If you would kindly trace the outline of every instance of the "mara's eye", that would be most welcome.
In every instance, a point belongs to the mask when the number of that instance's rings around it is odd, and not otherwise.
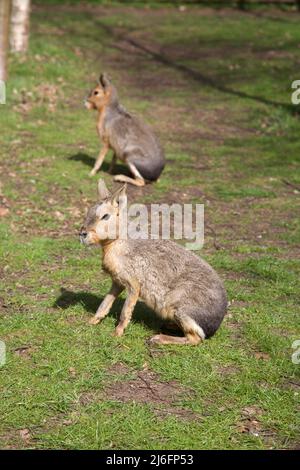
[[[110,214],[106,214],[100,219],[103,220],[108,220],[110,218]]]
[[[99,92],[96,90],[95,92],[94,90],[94,95],[98,95]]]

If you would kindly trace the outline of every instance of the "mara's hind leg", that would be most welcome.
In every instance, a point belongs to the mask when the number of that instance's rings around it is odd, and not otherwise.
[[[148,341],[152,344],[177,344],[181,345],[194,344],[198,344],[196,343],[190,343],[187,337],[182,337],[172,336],[163,334],[159,334],[154,336]]]
[[[137,169],[133,163],[128,163],[128,166],[131,172],[134,176],[134,178],[129,177],[124,175],[117,175],[114,177],[114,181],[132,184],[136,186],[140,186],[140,187],[145,185],[145,181],[144,179]]]
[[[168,344],[191,345],[196,345],[200,343],[205,337],[204,333],[201,327],[199,327],[195,321],[186,314],[175,314],[174,318],[184,333],[184,337],[173,336],[161,334],[153,336],[150,340],[151,343],[158,344]]]

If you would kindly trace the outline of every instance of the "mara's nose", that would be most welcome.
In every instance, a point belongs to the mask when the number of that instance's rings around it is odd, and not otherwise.
[[[87,236],[87,231],[83,229],[82,228],[79,234],[80,238],[86,238]]]

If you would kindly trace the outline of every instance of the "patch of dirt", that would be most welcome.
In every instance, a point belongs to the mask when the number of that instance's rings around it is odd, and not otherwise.
[[[234,340],[245,341],[245,338],[243,334],[243,328],[245,324],[244,322],[240,321],[234,321],[230,315],[231,314],[227,314],[224,319],[224,326],[230,330],[230,335],[233,341]]]
[[[79,401],[80,405],[86,406],[94,402],[97,398],[97,393],[93,392],[85,392],[80,395]]]
[[[251,405],[253,406],[248,406],[242,409],[241,414],[241,421],[237,423],[237,429],[239,433],[245,433],[250,434],[256,437],[261,437],[270,448],[273,448],[274,441],[273,439],[276,435],[275,430],[271,429],[264,429],[261,422],[261,417],[264,411],[255,405]]]
[[[268,361],[271,359],[270,355],[267,353],[259,351],[255,352],[254,351],[254,355],[255,359],[259,360]]]
[[[290,60],[294,59],[294,54],[290,52],[282,50],[275,50],[271,49],[263,50],[261,48],[257,50],[253,49],[252,50],[255,54],[256,58],[260,58],[261,60],[280,59],[288,59]]]
[[[34,348],[30,345],[27,345],[19,347],[14,350],[15,354],[21,357],[26,359],[30,359],[32,354],[33,353],[35,348]]]
[[[291,450],[298,450],[299,452],[300,448],[300,441],[296,441],[298,442],[293,442],[289,447],[288,449]]]
[[[228,308],[228,309],[237,308],[240,310],[240,309],[247,308],[249,305],[249,303],[245,301],[238,301],[234,299],[232,299],[230,304]]]
[[[294,378],[287,378],[285,382],[284,383],[284,388],[292,390],[300,393],[300,379]]]
[[[13,91],[13,95],[15,98],[16,103],[13,107],[14,111],[20,112],[24,115],[28,114],[34,106],[39,106],[45,104],[50,112],[55,112],[57,103],[59,96],[59,87],[51,83],[44,83],[37,86],[30,90],[23,88],[19,90],[15,89]]]
[[[147,369],[137,372],[135,378],[127,381],[116,380],[116,381],[107,385],[105,389],[105,396],[110,399],[125,403],[134,402],[147,404],[151,405],[155,412],[159,417],[174,416],[186,419],[194,419],[198,416],[190,410],[185,409],[175,404],[183,397],[191,397],[193,394],[193,390],[182,387],[178,382],[174,381],[163,382],[156,373]],[[133,372],[121,363],[117,363],[108,371],[116,375]]]
[[[223,376],[229,376],[234,375],[240,372],[240,370],[238,367],[231,365],[227,365],[229,366],[222,366],[218,367],[218,373]]]
[[[10,430],[0,435],[1,449],[4,450],[16,450],[20,448],[20,436],[17,435],[15,431],[10,431]]]
[[[224,278],[229,280],[238,281],[242,280],[247,279],[247,275],[243,272],[239,272],[226,270],[225,273]],[[231,304],[230,304],[228,308],[232,307],[231,306]],[[221,272],[222,272],[221,268],[220,271]],[[232,300],[231,301],[232,303]]]
[[[0,436],[1,444],[1,448],[5,450],[17,450],[24,449],[28,447],[32,448],[34,439],[31,429],[25,428],[22,429],[9,430]]]
[[[8,302],[2,297],[0,297],[0,312],[3,311],[3,310],[8,308],[9,306]],[[2,271],[4,270],[0,270],[0,274],[2,275]],[[4,279],[4,274],[3,277]]]
[[[251,257],[259,257],[270,248],[277,248],[282,250],[275,255],[285,259],[294,259],[299,257],[299,248],[290,244],[282,238],[287,230],[283,222],[294,224],[295,214],[290,210],[283,210],[280,206],[276,207],[275,202],[261,200],[264,207],[256,207],[259,198],[239,198],[234,200],[224,201],[215,195],[211,195],[211,189],[208,190],[204,180],[203,185],[187,187],[183,189],[173,189],[156,200],[156,203],[189,203],[196,200],[205,204],[205,248],[208,252],[212,250],[224,249],[228,252],[233,247],[234,257],[248,258],[250,253],[236,253],[237,246],[249,243],[257,246],[261,250],[257,253],[251,253]],[[140,190],[129,188],[129,201],[138,201],[139,197],[149,197],[154,192],[151,184]],[[242,273],[226,273],[226,277],[232,276],[235,281],[246,276]],[[206,161],[201,158],[198,163],[206,166]]]
[[[120,375],[128,375],[130,372],[130,368],[124,364],[120,362],[114,364],[108,369],[108,373],[113,376]]]
[[[30,430],[27,428],[19,430],[19,434],[22,440],[24,440],[26,442],[30,441],[32,436]]]
[[[262,203],[266,207],[256,207],[259,198],[244,198],[235,200],[225,201],[220,200],[209,197],[210,203],[206,210],[206,220],[214,219],[214,214],[223,214],[224,221],[218,224],[218,233],[220,237],[226,241],[226,249],[230,250],[231,246],[235,250],[237,244],[252,243],[263,249],[273,247],[286,249],[286,253],[279,255],[284,257],[293,259],[299,255],[299,249],[295,246],[293,247],[280,237],[286,233],[286,228],[282,222],[293,223],[295,219],[295,214],[290,210],[286,210],[268,201],[266,203],[261,199]],[[242,255],[235,253],[235,257]],[[251,252],[251,256],[256,255]],[[282,199],[286,197],[283,194]],[[262,255],[259,252],[257,256]],[[248,257],[248,253],[244,254]]]

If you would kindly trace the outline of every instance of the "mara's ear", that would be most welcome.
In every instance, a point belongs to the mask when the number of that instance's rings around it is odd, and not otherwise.
[[[116,204],[120,207],[118,208],[123,208],[127,203],[127,184],[125,183],[122,187],[115,192],[111,197],[111,201],[112,205],[116,205]]]
[[[100,85],[102,86],[105,91],[111,84],[109,79],[106,73],[104,73],[100,75],[99,80]]]
[[[98,185],[98,195],[101,201],[102,200],[107,199],[109,196],[110,198],[110,193],[105,184],[104,180],[100,179],[99,178]]]

